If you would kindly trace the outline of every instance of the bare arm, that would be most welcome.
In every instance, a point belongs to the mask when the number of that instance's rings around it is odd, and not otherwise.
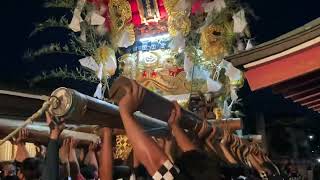
[[[112,172],[113,167],[113,163],[112,144],[112,136],[111,129],[107,128],[103,128],[102,133],[102,139],[101,150],[99,160],[99,175],[101,180],[112,180],[113,174],[113,170]]]
[[[168,122],[172,130],[172,134],[175,138],[178,145],[180,147],[183,152],[185,152],[197,149],[197,148],[191,141],[187,136],[183,129],[180,127],[179,123],[181,116],[181,109],[177,102],[174,102],[174,107],[175,107],[172,111]]]
[[[98,169],[98,164],[95,152],[97,145],[94,143],[92,143],[89,145],[88,152],[86,155],[84,162],[84,164],[88,165],[92,165],[93,166],[97,169]]]
[[[70,173],[70,175],[72,179],[76,179],[81,173],[80,172],[80,167],[77,159],[76,152],[77,141],[75,139],[71,138],[70,137],[70,142],[69,157]]]
[[[125,87],[126,94],[119,103],[121,117],[127,134],[129,140],[133,147],[135,154],[138,159],[146,168],[150,175],[154,174],[168,158],[152,138],[145,134],[141,126],[137,122],[133,115],[133,114],[137,109],[138,105],[141,103],[143,96],[144,92],[142,87],[138,86],[136,82],[132,82],[132,89]]]
[[[19,162],[23,162],[26,159],[30,157],[29,153],[26,148],[25,145],[25,141],[29,134],[28,130],[26,129],[21,129],[19,133],[18,137],[15,142],[15,143],[17,146],[17,148],[15,160]]]

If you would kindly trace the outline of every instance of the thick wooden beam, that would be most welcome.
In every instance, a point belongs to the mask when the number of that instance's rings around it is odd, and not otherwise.
[[[312,106],[317,104],[320,103],[320,99],[314,99],[314,100],[308,102],[304,102],[300,104],[303,106]]]
[[[254,67],[245,72],[245,75],[248,81],[250,87],[253,91],[281,83],[289,80],[315,71],[320,70],[320,43],[312,47],[304,49],[298,52],[275,60],[269,63]]]
[[[315,98],[319,98],[320,96],[320,91],[316,92],[312,94],[298,98],[292,100],[295,102],[299,102],[297,103],[302,102],[310,100],[314,100]]]
[[[320,108],[320,103],[318,103],[318,104],[307,107],[310,109],[315,109]]]
[[[315,86],[302,86],[302,87],[291,90],[289,92],[285,93],[283,93],[283,96],[286,98],[293,98],[291,99],[302,97],[300,96],[305,96],[311,93],[314,93],[316,91],[320,91],[320,84],[319,84]]]
[[[293,91],[297,92],[302,91],[309,88],[317,86],[320,84],[320,70],[314,72],[306,74],[306,75],[295,78],[282,83],[277,85],[272,86],[273,92],[278,94],[280,93],[285,94],[290,92]]]

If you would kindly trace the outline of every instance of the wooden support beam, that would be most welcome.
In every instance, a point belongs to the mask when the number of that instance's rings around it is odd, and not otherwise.
[[[318,103],[318,104],[307,107],[310,109],[315,109],[320,108],[320,103]]]
[[[320,98],[320,91],[317,92],[313,94],[308,95],[300,98],[294,99],[292,100],[295,102],[302,102],[306,101],[313,100],[316,98]]]
[[[282,83],[277,85],[274,85],[272,88],[274,93],[278,94],[280,93],[285,94],[290,92],[291,91],[300,91],[304,89],[307,89],[307,87],[311,87],[318,86],[320,83],[320,70],[313,72],[305,75]]]
[[[311,106],[319,103],[320,101],[320,99],[314,99],[314,100],[307,102],[301,103],[302,106]]]
[[[315,91],[320,91],[320,84],[316,83],[318,85],[314,86],[311,85],[307,86],[303,86],[299,88],[293,89],[286,93],[283,93],[284,97],[288,99],[289,98],[293,98],[291,99],[302,97],[300,96],[305,96],[307,93],[307,95]]]

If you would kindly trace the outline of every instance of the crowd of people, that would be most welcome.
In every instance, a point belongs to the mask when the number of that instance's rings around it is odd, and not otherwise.
[[[179,105],[175,102],[168,122],[171,132],[171,137],[166,139],[158,140],[146,134],[143,129],[136,120],[133,114],[138,108],[143,96],[143,89],[133,81],[132,88],[126,88],[126,94],[119,103],[120,113],[125,132],[133,149],[130,162],[119,164],[113,160],[113,149],[114,147],[113,138],[116,131],[107,127],[100,129],[101,140],[100,144],[91,143],[85,156],[81,156],[77,149],[77,140],[70,138],[59,140],[60,135],[64,128],[64,120],[61,118],[59,123],[55,122],[49,113],[46,113],[46,117],[47,123],[50,128],[49,140],[47,146],[40,148],[38,155],[30,158],[25,146],[25,140],[28,136],[29,132],[25,129],[20,131],[18,137],[13,141],[17,146],[17,151],[14,163],[6,164],[3,169],[3,180],[17,179],[22,180],[55,180],[59,179],[90,180],[98,179],[105,180],[117,179],[144,180],[152,179],[157,180],[210,180],[227,179],[222,175],[227,173],[223,173],[219,167],[219,161],[203,152],[197,143],[191,139],[187,133],[180,126],[181,110]],[[173,156],[170,148],[174,141],[180,151]]]

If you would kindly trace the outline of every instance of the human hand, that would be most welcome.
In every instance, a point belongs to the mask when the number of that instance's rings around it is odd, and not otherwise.
[[[168,121],[169,127],[172,128],[179,127],[179,125],[181,117],[181,108],[177,102],[175,100],[173,103],[174,107],[171,112],[171,114]]]
[[[98,144],[94,142],[91,142],[88,148],[88,153],[91,152],[95,152],[97,150]]]
[[[64,121],[64,119],[61,119],[61,123],[60,124],[56,124],[53,120],[52,116],[47,112],[46,113],[46,121],[51,130],[50,133],[50,139],[57,140],[59,137],[65,126]]]
[[[125,86],[124,88],[126,92],[125,96],[123,96],[119,103],[119,108],[121,116],[122,115],[132,115],[136,110],[137,112],[138,107],[141,103],[143,99],[145,91],[140,85],[138,85],[136,81],[131,80],[131,88]]]
[[[13,142],[13,144],[18,145],[24,145],[26,141],[26,140],[29,136],[29,130],[24,128],[20,130],[18,134],[18,136]]]
[[[67,139],[64,139],[63,143],[60,149],[59,148],[59,153],[60,159],[62,163],[66,163],[69,162],[69,158],[70,142],[70,138],[65,138]]]
[[[78,144],[79,141],[74,139],[75,138],[70,137],[69,153],[69,162],[78,162],[77,159],[76,152],[76,148]]]

